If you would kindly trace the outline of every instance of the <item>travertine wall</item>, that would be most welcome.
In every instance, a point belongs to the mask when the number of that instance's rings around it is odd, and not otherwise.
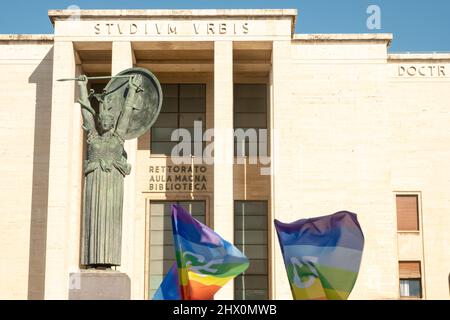
[[[45,261],[45,251],[48,178],[52,76],[52,44],[21,41],[20,43],[10,42],[0,43],[0,72],[2,79],[0,94],[0,153],[2,160],[0,171],[0,200],[1,204],[0,229],[0,299],[15,299],[38,298],[43,296]]]
[[[387,55],[386,43],[344,42],[311,42],[295,41],[290,44],[274,44],[274,59],[282,58],[284,62],[274,62],[274,75],[273,84],[275,92],[274,126],[280,140],[290,142],[275,144],[274,207],[276,218],[287,222],[302,218],[330,214],[344,209],[357,213],[366,238],[364,255],[358,281],[351,297],[358,298],[395,298],[398,290],[397,281],[395,209],[390,188],[389,153],[386,147],[390,139],[390,126],[385,93],[387,88],[385,67]],[[276,280],[276,299],[290,298],[290,292],[284,280],[278,276]],[[282,261],[278,256],[275,266],[275,274],[285,273]],[[277,93],[277,86],[281,87]],[[277,52],[281,57],[275,56]]]
[[[290,44],[274,41],[273,72],[274,108],[273,112],[275,140],[287,142],[275,144],[274,155],[274,192],[273,197],[275,217],[283,221],[328,214],[341,210],[347,210],[357,213],[366,239],[360,274],[351,298],[356,299],[395,299],[399,297],[398,260],[422,260],[424,297],[449,299],[450,252],[446,249],[449,243],[449,193],[450,181],[446,163],[448,157],[449,115],[450,93],[448,89],[450,77],[398,77],[397,65],[387,64],[386,43],[358,41],[304,41],[299,39]],[[402,233],[397,236],[395,198],[395,192],[413,192],[421,194],[422,229],[419,233]],[[275,252],[275,265],[274,274],[277,299],[291,298],[286,281],[278,275],[285,272],[280,255]],[[448,71],[448,62],[424,58],[423,65],[445,65]]]
[[[450,136],[450,59],[421,55],[392,56],[388,68],[390,77],[388,84],[392,139],[390,144],[391,160],[391,185],[393,191],[417,192],[419,195],[420,233],[401,233],[398,240],[400,260],[422,260],[421,268],[424,279],[424,292],[427,299],[449,299],[450,253],[450,172],[449,168],[450,150],[449,146]],[[434,66],[435,73],[424,76],[400,76],[399,66],[414,66],[418,69],[424,65],[423,74]],[[436,74],[437,67],[445,70],[445,74]]]

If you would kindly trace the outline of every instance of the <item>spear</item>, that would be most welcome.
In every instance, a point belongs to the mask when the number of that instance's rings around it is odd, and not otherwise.
[[[88,80],[94,80],[105,79],[122,78],[129,78],[135,76],[133,75],[120,75],[118,76],[101,76],[91,77],[87,77]],[[56,81],[75,81],[82,80],[79,78],[69,78],[65,79],[59,79]]]

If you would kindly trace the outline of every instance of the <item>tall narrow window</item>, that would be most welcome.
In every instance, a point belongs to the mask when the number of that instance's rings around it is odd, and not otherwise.
[[[245,273],[235,278],[235,295],[235,299],[244,300],[261,300],[268,299],[269,294],[268,291],[268,244],[267,201],[235,201],[234,210],[234,244],[249,258],[250,262],[249,267]]]
[[[265,84],[234,84],[234,104],[235,156],[257,156],[261,148],[262,155],[267,155],[267,134],[260,130],[267,130],[267,90]],[[241,134],[237,134],[240,130]]]
[[[419,229],[418,199],[418,195],[396,195],[397,217],[397,227],[399,231],[418,231]]]
[[[170,156],[172,151],[179,143],[179,137],[175,136],[176,141],[171,141],[172,133],[177,129],[185,129],[189,131],[192,142],[190,156],[194,153],[193,143],[195,138],[194,131],[194,121],[201,121],[201,135],[203,136],[206,124],[206,85],[202,84],[163,84],[162,88],[164,96],[163,103],[160,114],[156,122],[152,127],[151,132],[151,154],[160,154]],[[197,139],[203,145],[202,139]],[[187,153],[183,156],[189,156]]]
[[[420,261],[400,261],[399,264],[400,289],[400,296],[403,297],[422,298],[421,276]]]
[[[165,275],[175,261],[175,252],[173,244],[173,240],[171,218],[171,204],[179,204],[189,212],[200,222],[205,223],[206,216],[205,201],[150,201],[150,232],[149,237],[150,241],[149,252],[149,298],[151,299],[156,291]]]

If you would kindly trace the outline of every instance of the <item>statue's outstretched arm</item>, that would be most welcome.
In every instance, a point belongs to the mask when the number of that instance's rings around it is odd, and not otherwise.
[[[129,124],[132,112],[135,107],[134,105],[135,101],[136,93],[141,91],[142,77],[141,75],[137,75],[130,78],[129,83],[129,89],[122,112],[117,125],[116,132],[119,136],[124,137],[127,131]]]
[[[95,116],[95,112],[91,105],[87,88],[87,84],[88,80],[86,76],[79,76],[78,82],[80,90],[80,97],[78,101],[81,105],[81,109],[83,120],[83,129],[87,131],[92,133],[96,132],[94,116]]]

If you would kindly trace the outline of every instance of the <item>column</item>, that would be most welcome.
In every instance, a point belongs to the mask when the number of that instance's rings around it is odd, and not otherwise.
[[[72,177],[74,166],[81,166],[81,163],[73,163],[73,133],[82,129],[74,127],[74,110],[75,81],[59,82],[55,80],[62,78],[73,78],[76,74],[76,66],[73,42],[55,41],[54,48],[52,100],[51,129],[50,150],[47,230],[45,278],[45,299],[67,299],[69,278],[71,227],[72,199],[73,192],[72,185],[77,183],[76,178]]]
[[[81,217],[83,209],[82,205],[84,188],[84,178],[83,167],[84,155],[83,151],[84,137],[84,132],[82,129],[82,121],[81,106],[76,102],[72,108],[72,142],[71,155],[72,159],[71,174],[72,178],[71,185],[71,201],[69,242],[68,246],[69,260],[69,273],[75,272],[79,272],[80,260],[80,248],[81,244],[80,240],[81,234],[81,227],[82,221]],[[77,77],[82,74],[85,74],[80,64],[76,64],[75,74]],[[79,93],[78,86],[75,81],[76,86],[75,93],[75,101],[77,101],[79,97]]]
[[[283,106],[291,106],[289,88],[292,75],[290,65],[290,40],[273,41],[272,58],[272,68],[270,76],[271,88],[271,131],[271,218],[284,219],[278,215],[289,212],[294,212],[291,206],[293,197],[292,191],[287,193],[284,183],[293,179],[289,175],[296,171],[289,169],[288,165],[296,165],[298,159],[292,159],[287,161],[291,156],[291,147],[287,144],[280,144],[280,141],[288,141],[290,134],[295,128],[286,127],[286,124],[291,123],[295,124],[290,117],[289,113],[282,111]],[[273,258],[270,273],[271,280],[270,285],[272,292],[271,299],[292,299],[289,283],[286,279],[284,262],[280,251],[275,228],[272,228],[270,252],[271,250]]]
[[[137,139],[125,141],[125,148],[128,158],[128,163],[130,163],[132,167],[130,175],[125,177],[124,186],[124,201],[122,227],[122,244],[121,265],[119,270],[127,274],[131,278],[132,293],[134,288],[133,273],[134,247],[134,224],[135,218],[136,166]],[[111,72],[113,76],[122,71],[133,67],[133,50],[130,41],[124,41],[122,42],[113,42],[112,47],[112,68]]]
[[[216,41],[214,45],[214,192],[214,217],[213,221],[215,231],[230,242],[233,242],[234,234],[234,227],[233,218],[234,214],[233,191],[233,162],[234,158],[233,137],[233,45],[232,41]],[[234,283],[231,281],[216,294],[216,299],[234,299]]]

